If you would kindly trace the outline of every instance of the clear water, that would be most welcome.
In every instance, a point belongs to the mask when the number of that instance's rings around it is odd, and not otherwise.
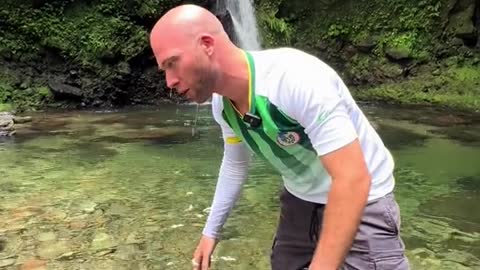
[[[203,226],[214,189],[222,152],[220,132],[211,117],[209,106],[201,106],[196,130],[191,132],[196,107],[167,105],[156,109],[135,109],[107,112],[55,112],[34,114],[33,122],[18,128],[18,135],[13,139],[3,139],[0,145],[0,269],[191,269],[190,260]],[[364,107],[392,152],[397,164],[397,196],[402,212],[402,233],[407,246],[412,269],[480,269],[480,125],[427,110]],[[223,237],[214,255],[213,269],[269,269],[269,254],[278,214],[278,192],[281,187],[279,176],[266,164],[256,159],[240,200],[225,227]]]

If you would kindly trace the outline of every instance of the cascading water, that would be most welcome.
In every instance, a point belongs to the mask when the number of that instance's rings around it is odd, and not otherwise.
[[[258,31],[254,8],[253,5],[252,0],[217,0],[217,10],[227,10],[230,15],[233,25],[236,40],[238,44],[237,45],[243,49],[250,50],[257,50],[261,49],[260,41]]]
[[[246,50],[260,50],[261,48],[257,25],[256,21],[255,12],[253,5],[252,0],[217,0],[216,13],[220,13],[224,14],[226,10],[229,14],[233,25],[233,29],[235,37],[233,38],[237,46]],[[195,136],[198,117],[199,103],[197,105],[194,122],[192,129],[192,136]],[[203,103],[204,106],[210,104],[210,101]]]

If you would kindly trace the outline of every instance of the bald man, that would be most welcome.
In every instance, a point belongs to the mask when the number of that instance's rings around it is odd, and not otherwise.
[[[194,269],[209,269],[211,257],[220,235],[220,231],[237,199],[247,175],[250,153],[254,153],[268,161],[282,176],[284,188],[280,198],[281,212],[272,250],[271,265],[274,270],[308,269],[312,270],[355,269],[410,269],[404,253],[404,245],[400,237],[400,212],[394,196],[393,158],[352,97],[345,85],[334,70],[314,56],[293,48],[282,48],[259,51],[248,51],[238,48],[230,41],[221,24],[211,12],[195,5],[182,5],[167,12],[152,29],[150,38],[151,46],[159,66],[165,73],[167,85],[192,101],[200,103],[212,98],[213,116],[220,126],[224,140],[224,154],[210,213],[192,261]]]

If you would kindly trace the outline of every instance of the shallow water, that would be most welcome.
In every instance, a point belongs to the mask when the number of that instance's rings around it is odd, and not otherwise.
[[[209,106],[201,106],[194,129],[196,107],[165,105],[155,109],[134,109],[106,112],[55,112],[34,114],[32,123],[18,127],[17,137],[0,141],[0,265],[2,269],[190,269],[190,259],[203,226],[214,189],[222,152],[220,131],[211,118]],[[402,234],[406,244],[412,269],[480,269],[480,212],[477,208],[480,203],[480,123],[428,110],[365,107],[366,112],[393,153],[396,163],[396,195],[402,211]],[[278,175],[262,161],[255,160],[241,199],[225,226],[223,237],[214,255],[214,269],[269,269],[269,253],[278,213],[277,195],[281,185]]]

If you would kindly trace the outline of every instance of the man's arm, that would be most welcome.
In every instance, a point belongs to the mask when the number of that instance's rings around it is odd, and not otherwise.
[[[225,137],[225,144],[224,153],[219,173],[216,189],[210,211],[203,233],[204,235],[215,239],[219,237],[219,232],[223,226],[231,210],[238,199],[241,192],[241,189],[247,177],[248,169],[250,158],[250,153],[244,144],[240,142],[235,142],[228,139],[233,137]]]
[[[369,194],[371,179],[359,141],[359,133],[363,130],[357,130],[354,121],[362,116],[357,112],[352,112],[356,106],[346,86],[335,71],[317,59],[300,53],[297,57],[284,62],[289,63],[289,71],[284,80],[287,85],[284,89],[284,93],[279,100],[279,108],[284,110],[290,116],[298,121],[303,127],[319,157],[322,164],[330,176],[332,181],[323,218],[323,222],[319,241],[310,268],[323,270],[336,269],[341,265],[358,229],[359,222]]]
[[[332,178],[332,184],[323,218],[322,233],[309,269],[312,270],[320,270],[338,269],[341,265],[351,245],[357,231],[361,216],[367,200],[370,188],[371,178],[364,160],[361,148],[358,140],[354,140],[353,142],[337,150],[327,154],[321,157],[321,162]]]

